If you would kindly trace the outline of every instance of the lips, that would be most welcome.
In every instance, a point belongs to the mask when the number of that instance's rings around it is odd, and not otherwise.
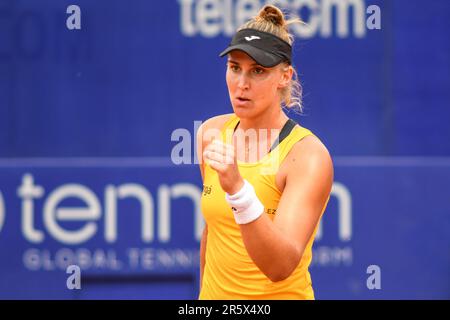
[[[243,97],[237,97],[237,100],[242,101],[240,102],[250,101],[250,99]]]

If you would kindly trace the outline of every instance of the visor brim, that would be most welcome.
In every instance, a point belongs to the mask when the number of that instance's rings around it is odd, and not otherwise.
[[[276,66],[284,60],[283,58],[273,54],[267,52],[263,50],[247,44],[236,44],[225,49],[219,56],[222,57],[235,50],[239,50],[244,52],[248,55],[260,65],[268,68]]]

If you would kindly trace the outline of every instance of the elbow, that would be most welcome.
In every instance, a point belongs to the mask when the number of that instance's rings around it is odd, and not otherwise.
[[[266,275],[271,282],[279,282],[285,280],[291,276],[297,267],[299,262],[299,260],[297,260],[297,262],[286,263],[285,265],[281,266],[280,266],[271,272],[266,273]]]
[[[273,272],[267,273],[266,275],[270,281],[275,283],[278,282],[285,280],[290,277],[296,268],[297,264],[293,266],[283,268],[279,268],[279,269]]]
[[[292,273],[292,272],[290,273],[280,273],[269,275],[267,275],[270,281],[274,283],[282,281],[288,278]]]
[[[302,255],[302,254],[299,250],[295,250],[298,251],[293,255],[291,259],[284,259],[281,264],[279,264],[273,268],[273,269],[266,273],[266,275],[271,282],[279,282],[285,280],[291,276],[297,267],[300,262]]]

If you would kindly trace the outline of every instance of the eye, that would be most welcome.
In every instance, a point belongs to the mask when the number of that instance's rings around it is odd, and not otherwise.
[[[239,66],[235,65],[229,65],[230,70],[234,72],[240,71],[238,70],[240,69]]]
[[[263,68],[257,67],[255,68],[254,68],[253,72],[256,74],[263,74],[265,71]]]

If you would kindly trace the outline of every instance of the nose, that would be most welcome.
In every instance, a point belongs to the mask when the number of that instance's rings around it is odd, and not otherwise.
[[[238,83],[238,88],[242,90],[246,90],[249,89],[249,80],[245,73],[243,73],[239,76]]]

